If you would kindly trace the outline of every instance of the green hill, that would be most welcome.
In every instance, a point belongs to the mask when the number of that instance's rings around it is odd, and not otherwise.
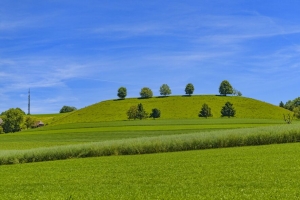
[[[213,118],[220,118],[221,116],[220,111],[222,107],[227,101],[231,102],[236,110],[236,118],[274,119],[283,119],[283,114],[291,113],[290,111],[274,105],[253,99],[244,97],[230,96],[199,95],[198,95],[193,96],[179,96],[159,97],[155,97],[147,99],[134,98],[130,98],[123,100],[108,100],[94,104],[61,117],[52,124],[76,123],[85,122],[113,121],[120,120],[127,120],[126,111],[132,106],[142,103],[145,110],[150,113],[153,108],[157,108],[161,110],[161,118],[166,119],[185,119],[198,118],[198,114],[203,104],[207,103],[212,110]]]

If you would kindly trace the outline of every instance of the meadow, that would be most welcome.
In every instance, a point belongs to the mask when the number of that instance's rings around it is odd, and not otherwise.
[[[1,199],[295,199],[300,198],[299,186],[300,162],[297,158],[300,147],[300,121],[294,120],[292,124],[285,124],[282,118],[289,111],[267,103],[244,97],[225,97],[210,95],[184,96],[144,99],[135,98],[122,100],[109,100],[95,104],[71,113],[59,114],[33,115],[36,119],[43,121],[47,126],[40,128],[24,130],[20,132],[0,135],[0,170],[2,181],[0,185]],[[161,109],[162,115],[161,119],[127,120],[126,113],[128,107],[142,103],[148,112],[155,107]],[[233,103],[238,115],[233,118],[223,118],[219,116],[222,105],[228,100]],[[197,117],[203,103],[208,103],[212,109],[214,117],[206,119]]]
[[[0,166],[1,180],[0,185],[1,199],[121,199],[300,199],[299,189],[300,185],[300,161],[299,157],[300,143],[293,144],[282,144],[259,146],[216,149],[141,155],[101,157],[25,164]]]

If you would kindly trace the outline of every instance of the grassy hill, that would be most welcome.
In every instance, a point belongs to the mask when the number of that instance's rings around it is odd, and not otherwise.
[[[132,106],[142,103],[146,111],[150,113],[153,108],[157,108],[161,110],[161,119],[187,119],[198,118],[198,114],[203,104],[207,103],[212,110],[213,118],[221,118],[220,110],[228,100],[231,102],[236,110],[236,118],[245,118],[268,119],[282,119],[284,114],[291,113],[289,111],[274,105],[253,99],[244,97],[228,96],[200,95],[196,95],[194,96],[179,96],[159,97],[155,97],[147,99],[134,98],[130,98],[123,100],[109,100],[97,103],[61,117],[53,123],[56,124],[76,123],[85,122],[113,121],[118,120],[127,120],[126,111]]]

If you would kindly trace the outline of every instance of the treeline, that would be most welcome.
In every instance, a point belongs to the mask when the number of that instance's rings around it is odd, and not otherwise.
[[[299,120],[300,118],[300,97],[298,97],[293,100],[288,100],[285,104],[281,101],[279,104],[280,107],[287,109],[294,112],[294,116],[298,118]]]
[[[222,81],[219,87],[219,94],[225,96],[229,94],[236,96],[242,96],[242,93],[238,90],[232,87],[232,86],[227,80],[223,80],[225,81]],[[140,97],[143,98],[149,98],[153,97],[153,93],[151,89],[148,87],[143,87],[140,92]],[[172,93],[170,88],[167,84],[164,84],[160,87],[159,91],[161,96],[167,96],[171,94]],[[122,86],[118,90],[117,96],[121,99],[125,99],[127,95],[127,88]],[[194,92],[195,88],[193,84],[192,83],[188,83],[185,88],[185,94],[188,95],[192,95]]]
[[[131,119],[135,120],[138,119],[142,120],[143,119],[149,118],[149,117],[154,119],[159,118],[160,118],[161,114],[161,111],[157,108],[153,108],[151,113],[150,114],[150,115],[145,111],[142,104],[140,103],[136,106],[131,106],[127,112],[126,114],[127,114],[129,120]],[[224,106],[222,108],[220,112],[222,117],[229,117],[227,118],[234,117],[236,113],[236,112],[235,108],[234,108],[232,103],[228,102],[226,102]],[[208,118],[213,116],[211,110],[211,108],[207,105],[209,104],[204,103],[198,115],[200,117]]]

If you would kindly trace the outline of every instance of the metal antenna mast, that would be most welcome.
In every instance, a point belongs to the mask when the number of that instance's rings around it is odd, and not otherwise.
[[[28,95],[28,115],[30,115],[30,90],[29,88]]]

